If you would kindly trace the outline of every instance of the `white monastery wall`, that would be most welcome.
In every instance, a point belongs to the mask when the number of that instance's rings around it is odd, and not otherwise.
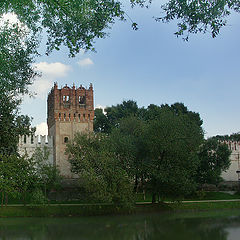
[[[45,147],[48,149],[49,153],[49,163],[53,164],[53,137],[44,135],[45,136],[40,135],[36,136],[28,136],[24,135],[26,136],[20,136],[19,138],[18,151],[21,156],[25,155],[26,153],[30,158],[34,152],[38,147],[42,149],[42,151]]]
[[[234,141],[222,141],[227,144],[229,148],[232,152],[230,157],[231,163],[231,164],[228,170],[227,171],[222,173],[222,178],[226,181],[238,181],[238,180],[240,177],[236,172],[236,171],[240,170],[240,142]]]

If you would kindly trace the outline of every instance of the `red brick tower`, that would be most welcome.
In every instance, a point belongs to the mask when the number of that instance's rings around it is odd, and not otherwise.
[[[82,132],[93,131],[94,106],[93,99],[93,90],[92,83],[88,89],[81,86],[77,89],[74,85],[71,89],[67,85],[59,90],[56,82],[48,96],[47,104],[48,106],[47,120],[48,126],[48,135],[53,137],[53,147],[54,163],[59,169],[62,175],[66,178],[71,178],[74,176],[70,171],[70,165],[65,154],[65,150],[66,144],[69,140],[73,138],[76,132]]]

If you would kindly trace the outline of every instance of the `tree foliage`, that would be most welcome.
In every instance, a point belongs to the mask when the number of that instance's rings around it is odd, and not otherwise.
[[[47,34],[47,53],[50,53],[54,49],[59,50],[60,45],[65,45],[69,50],[70,56],[73,56],[82,49],[89,50],[89,49],[94,50],[93,43],[96,38],[104,38],[106,34],[105,30],[112,24],[113,24],[116,18],[123,20],[123,12],[119,1],[105,0],[98,1],[94,0],[76,0],[72,1],[62,0],[52,0],[48,1],[42,0],[24,0],[20,4],[16,1],[2,1],[0,5],[1,12],[2,14],[9,12],[16,14],[20,21],[24,23],[35,34],[39,31],[45,30]]]
[[[18,116],[18,108],[24,94],[28,93],[28,87],[32,82],[34,78],[37,74],[34,69],[33,64],[36,53],[37,41],[28,35],[26,29],[19,25],[7,22],[0,25],[0,98],[0,132],[2,133],[0,137],[0,145],[1,153],[6,154],[16,153],[17,144],[18,142],[18,134],[29,134],[35,130],[30,128],[31,119],[26,116]]]
[[[233,11],[240,12],[240,0],[216,0],[212,1],[204,0],[170,0],[162,6],[165,15],[155,19],[158,21],[168,22],[177,19],[178,31],[174,33],[178,36],[185,36],[184,38],[188,41],[189,34],[201,32],[205,33],[208,31],[210,31],[213,38],[219,34],[221,28],[227,24],[227,18]]]
[[[7,204],[8,200],[8,195],[11,195],[12,197],[21,196],[25,205],[26,201],[26,195],[29,194],[33,197],[30,200],[36,203],[43,203],[38,199],[34,199],[35,194],[39,198],[42,193],[42,199],[47,199],[47,193],[52,189],[59,187],[61,178],[58,170],[53,165],[49,163],[48,159],[49,153],[45,147],[43,150],[38,147],[30,158],[28,155],[20,156],[14,154],[8,155],[0,155],[0,191],[2,195],[2,206],[3,203]]]
[[[2,205],[4,204],[3,203],[7,204],[8,202],[8,195],[11,194],[12,196],[16,196],[20,194],[24,195],[26,192],[34,186],[35,179],[33,175],[33,170],[32,165],[29,160],[24,157],[20,157],[16,155],[9,155],[11,156],[4,155],[0,155],[0,189],[2,196]]]
[[[133,200],[132,195],[132,188],[128,174],[122,167],[118,158],[118,157],[112,149],[110,140],[108,136],[100,134],[81,134],[77,133],[72,143],[67,144],[66,154],[69,154],[69,158],[72,168],[72,172],[79,175],[79,182],[83,192],[87,198],[88,201],[99,202],[108,202],[116,204],[126,205],[131,204]]]
[[[199,153],[200,165],[199,165],[197,173],[197,182],[200,184],[208,183],[209,184],[218,184],[221,180],[221,173],[229,168],[231,162],[229,156],[230,158],[231,151],[229,150],[227,145],[221,142],[214,138],[209,138],[202,144]]]
[[[0,6],[0,15],[8,13],[14,13],[18,18],[20,22],[25,24],[32,34],[36,36],[40,32],[44,30],[47,34],[47,48],[46,52],[49,53],[54,49],[58,50],[61,45],[66,46],[69,50],[69,55],[73,56],[78,53],[81,49],[88,50],[94,50],[94,43],[96,38],[103,38],[107,36],[106,29],[110,28],[117,19],[123,21],[130,18],[125,10],[126,1],[121,1],[103,0],[99,1],[95,0],[76,0],[72,1],[62,0],[25,0],[20,3],[16,1],[1,1]],[[167,22],[178,19],[178,30],[175,34],[179,36],[185,35],[185,39],[188,39],[188,35],[192,33],[205,32],[210,31],[213,37],[217,36],[221,28],[226,25],[226,17],[233,11],[239,12],[240,4],[240,0],[217,0],[213,1],[201,0],[170,0],[161,6],[164,15],[154,18],[158,21]],[[138,6],[150,8],[152,0],[130,0],[129,2],[133,7]],[[133,29],[138,29],[137,24],[131,20]]]
[[[155,202],[160,199],[168,198],[173,199],[181,199],[195,191],[202,183],[218,183],[221,173],[227,169],[230,163],[229,158],[230,152],[226,145],[222,144],[214,138],[205,141],[202,126],[202,120],[199,114],[190,110],[182,103],[175,103],[171,105],[165,104],[159,106],[151,104],[146,108],[139,108],[136,102],[132,101],[124,101],[123,103],[107,108],[105,115],[101,109],[96,114],[94,123],[96,133],[90,136],[84,135],[77,135],[72,143],[68,145],[68,153],[73,172],[78,173],[85,186],[90,186],[88,192],[97,193],[97,196],[109,196],[106,192],[108,180],[113,181],[109,175],[108,169],[110,169],[110,175],[114,174],[116,166],[118,166],[130,182],[132,186],[132,190],[136,192],[140,189],[152,193],[152,201]],[[115,173],[119,174],[119,170]]]
[[[128,174],[135,186],[134,191],[139,187],[147,189],[153,194],[153,201],[156,201],[157,196],[166,197],[170,197],[173,199],[179,198],[193,191],[197,186],[196,178],[199,161],[198,154],[199,148],[203,141],[203,136],[202,121],[198,113],[193,112],[189,110],[181,103],[177,103],[170,105],[167,104],[159,106],[152,104],[145,108],[139,108],[135,101],[126,101],[121,104],[107,108],[106,115],[96,115],[95,121],[99,126],[102,119],[104,119],[104,124],[108,124],[109,128],[106,136],[110,139],[113,150],[118,157],[122,167],[126,170]],[[98,131],[106,132],[104,128],[98,128]]]
[[[156,195],[160,194],[160,197],[165,197],[178,198],[192,192],[196,186],[194,179],[198,165],[198,161],[197,152],[201,143],[203,140],[203,131],[201,127],[186,114],[177,114],[164,106],[156,108],[155,118],[153,120],[149,121],[146,132],[146,142],[149,152],[149,177],[148,175],[149,185],[153,194],[153,202]],[[149,111],[153,111],[151,107]]]

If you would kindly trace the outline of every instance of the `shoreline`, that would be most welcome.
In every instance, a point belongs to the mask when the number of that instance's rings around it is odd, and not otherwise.
[[[240,200],[236,201],[214,201],[206,201],[165,203],[162,202],[153,204],[149,203],[138,203],[131,207],[125,207],[116,205],[108,204],[62,204],[40,205],[29,205],[25,206],[21,205],[10,205],[0,208],[0,218],[9,217],[71,217],[94,216],[121,215],[126,215],[137,214],[171,212],[176,212],[197,211],[195,212],[205,211],[218,210],[216,211],[227,210],[240,209]]]

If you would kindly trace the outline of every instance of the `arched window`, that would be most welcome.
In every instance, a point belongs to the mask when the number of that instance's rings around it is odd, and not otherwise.
[[[68,137],[64,137],[64,143],[68,143],[69,140]]]
[[[68,102],[70,98],[68,95],[64,95],[63,98],[63,102]]]
[[[85,96],[79,96],[79,104],[85,104],[86,100]]]

